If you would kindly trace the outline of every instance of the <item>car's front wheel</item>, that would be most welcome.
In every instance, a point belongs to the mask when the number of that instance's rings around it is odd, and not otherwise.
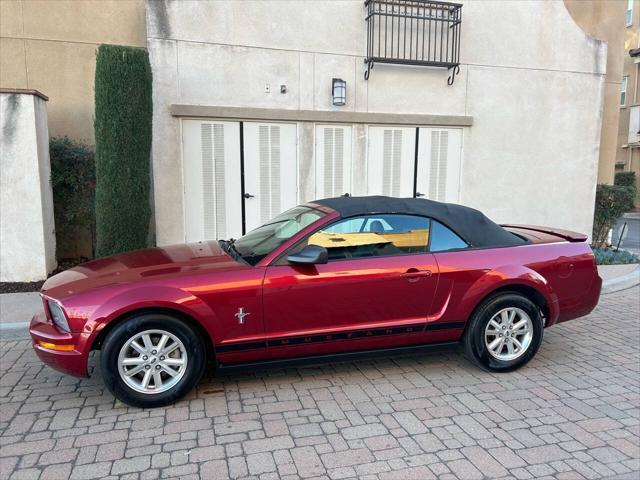
[[[119,324],[110,332],[102,346],[101,359],[101,370],[106,385],[115,397],[127,404],[139,407],[156,407],[169,404],[178,400],[195,387],[202,376],[206,362],[206,349],[201,337],[184,321],[171,315],[152,313],[132,317]]]
[[[463,337],[463,343],[466,355],[475,363],[484,368],[493,371],[509,371],[517,369],[527,363],[536,353],[541,343],[544,329],[541,313],[537,305],[523,295],[513,292],[506,292],[491,297],[483,302],[476,310],[472,317]]]

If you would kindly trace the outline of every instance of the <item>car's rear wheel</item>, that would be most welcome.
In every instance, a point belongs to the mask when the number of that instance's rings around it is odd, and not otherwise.
[[[486,299],[477,309],[471,319],[463,338],[463,343],[467,357],[482,368],[493,371],[510,371],[521,367],[533,358],[541,343],[544,329],[540,310],[537,305],[523,295],[513,292],[505,292]]]
[[[101,370],[106,385],[115,397],[127,404],[139,407],[156,407],[169,404],[178,400],[195,387],[202,376],[206,363],[206,349],[201,337],[183,320],[167,314],[148,313],[131,317],[115,327],[109,334],[103,343],[101,355]]]

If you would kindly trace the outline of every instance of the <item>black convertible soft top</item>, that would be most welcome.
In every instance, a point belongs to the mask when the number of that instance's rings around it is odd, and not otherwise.
[[[406,214],[426,216],[430,217],[449,227],[473,247],[494,247],[513,246],[525,244],[525,240],[507,231],[492,221],[479,211],[462,205],[438,202],[419,198],[398,198],[382,196],[368,196],[364,197],[340,197],[315,200],[311,203],[322,205],[337,211],[343,218],[359,215],[382,214]]]

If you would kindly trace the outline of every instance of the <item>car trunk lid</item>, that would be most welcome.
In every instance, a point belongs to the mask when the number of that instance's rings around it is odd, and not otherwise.
[[[522,234],[527,237],[535,243],[549,243],[554,241],[558,241],[558,238],[570,242],[586,242],[588,235],[563,229],[549,227],[530,225],[507,224],[503,224],[502,227],[516,234]]]

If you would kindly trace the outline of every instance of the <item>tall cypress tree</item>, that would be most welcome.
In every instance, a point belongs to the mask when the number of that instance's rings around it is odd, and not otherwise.
[[[152,77],[148,54],[144,49],[113,45],[100,45],[97,52],[95,79],[95,148],[96,180],[95,204],[96,212],[96,256],[101,257],[147,246],[148,231],[150,216],[150,153],[152,134]]]

